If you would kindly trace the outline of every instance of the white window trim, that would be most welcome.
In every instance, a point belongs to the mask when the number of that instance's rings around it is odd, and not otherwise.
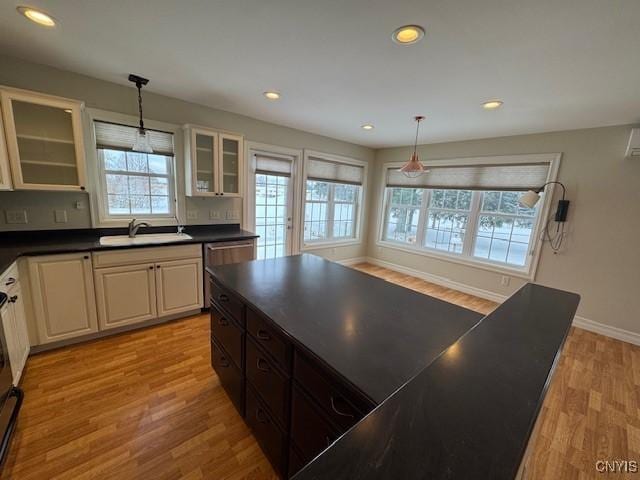
[[[299,237],[300,251],[309,251],[342,246],[357,245],[362,243],[362,230],[363,226],[367,192],[368,170],[368,163],[364,161],[348,157],[305,149],[303,153],[304,159],[300,193],[299,197],[300,211],[299,221],[300,225],[298,239]],[[335,162],[348,164],[358,166],[363,168],[363,179],[356,205],[355,214],[354,237],[339,240],[333,239],[314,241],[310,242],[304,240],[304,217],[306,206],[307,165],[310,157],[325,159]]]
[[[174,138],[174,159],[172,169],[174,180],[171,189],[175,199],[175,209],[176,219],[172,216],[156,216],[146,217],[141,214],[133,214],[129,217],[115,218],[107,215],[104,193],[105,189],[102,168],[99,162],[93,121],[103,121],[135,126],[139,121],[138,117],[98,109],[88,108],[84,117],[84,128],[88,176],[88,189],[91,196],[90,202],[92,223],[93,228],[110,228],[127,226],[130,220],[135,217],[139,221],[145,221],[154,226],[172,226],[178,223],[184,225],[186,221],[184,182],[184,164],[182,127],[178,125],[145,119],[145,126],[151,129],[155,129],[173,133]]]
[[[380,200],[377,222],[376,246],[438,259],[493,272],[502,273],[532,281],[535,279],[543,243],[541,234],[550,211],[555,190],[555,185],[550,185],[545,188],[539,215],[537,216],[532,235],[533,240],[529,248],[534,251],[525,267],[519,268],[480,259],[476,259],[420,246],[411,246],[392,241],[384,240],[385,218],[387,209],[388,197],[385,193],[386,189],[386,173],[388,168],[400,168],[405,162],[390,162],[383,164],[379,187],[379,196]],[[555,181],[557,177],[562,153],[550,153],[548,154],[532,154],[474,157],[431,160],[424,163],[425,167],[434,166],[499,164],[532,163],[548,162],[550,166],[546,182]],[[475,235],[475,225],[472,232],[468,224],[467,231]],[[474,199],[480,196],[474,194]]]

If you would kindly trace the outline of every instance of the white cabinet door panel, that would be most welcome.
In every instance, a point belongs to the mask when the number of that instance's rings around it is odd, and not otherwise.
[[[156,302],[156,285],[154,271],[154,264],[147,263],[135,265],[95,269],[96,295],[100,326],[103,330],[153,319],[157,317]]]
[[[40,343],[47,343],[96,332],[98,330],[92,268],[89,254],[67,254],[28,258],[33,304]]]
[[[156,264],[156,274],[158,309],[158,316],[161,317],[202,308],[203,303],[202,258],[194,258],[160,263]]]

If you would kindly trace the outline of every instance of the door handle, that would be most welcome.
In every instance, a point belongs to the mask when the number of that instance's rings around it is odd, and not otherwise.
[[[256,410],[256,418],[259,423],[266,423],[269,421],[268,420],[264,414],[263,410],[259,407]]]
[[[257,332],[257,337],[258,339],[267,341],[271,339],[270,335],[264,330],[260,329]]]
[[[7,278],[7,279],[5,283],[5,286],[9,286],[14,284],[18,281],[15,278],[11,277]]]

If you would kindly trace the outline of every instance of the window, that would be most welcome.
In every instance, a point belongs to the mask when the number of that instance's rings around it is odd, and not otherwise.
[[[454,161],[443,161],[429,168],[429,172],[417,178],[407,178],[398,172],[397,167],[387,167],[381,240],[415,250],[481,264],[500,266],[527,272],[532,262],[536,229],[539,222],[540,213],[548,202],[541,202],[533,209],[520,205],[520,198],[527,190],[536,188],[547,182],[551,171],[553,159],[551,155],[524,155],[529,159],[540,160],[530,163],[511,156],[504,164],[496,158],[495,164],[485,164],[486,159],[478,159],[467,166]],[[558,168],[554,162],[554,172]]]
[[[534,228],[536,209],[530,209],[520,205],[519,200],[522,193],[518,192],[483,192],[474,248],[474,257],[515,265],[524,266],[526,262],[529,246]]]
[[[127,218],[137,215],[147,218],[175,216],[175,202],[173,168],[173,137],[171,133],[148,131],[155,154],[150,154],[132,151],[129,147],[133,144],[133,138],[136,128],[122,125],[95,121],[95,127],[103,209],[106,219]]]
[[[462,256],[467,252],[474,252],[465,256],[520,267],[525,266],[536,218],[536,209],[523,208],[519,203],[519,198],[525,192],[475,192],[468,190],[401,188],[387,188],[388,201],[383,240],[417,246],[430,250],[436,250]],[[469,224],[476,224],[475,230],[469,235]]]
[[[343,241],[358,238],[358,218],[365,172],[365,163],[324,154],[307,153],[305,168],[306,172],[303,239],[304,243]]]
[[[255,191],[255,216],[256,234],[259,235],[257,249],[257,258],[260,259],[280,257],[286,255],[287,213],[289,177],[275,174],[257,173]]]
[[[334,183],[312,180],[307,180],[306,185],[304,231],[304,238],[305,242],[328,240],[339,240],[355,238],[356,214],[360,192],[360,186]]]

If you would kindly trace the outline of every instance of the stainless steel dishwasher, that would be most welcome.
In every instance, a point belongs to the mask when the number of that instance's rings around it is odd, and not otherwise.
[[[235,241],[212,243],[204,244],[205,266],[210,267],[218,265],[237,263],[254,260],[256,255],[255,242],[254,238],[249,240]],[[205,305],[209,307],[210,291],[210,285],[205,272],[204,286],[205,288]]]

